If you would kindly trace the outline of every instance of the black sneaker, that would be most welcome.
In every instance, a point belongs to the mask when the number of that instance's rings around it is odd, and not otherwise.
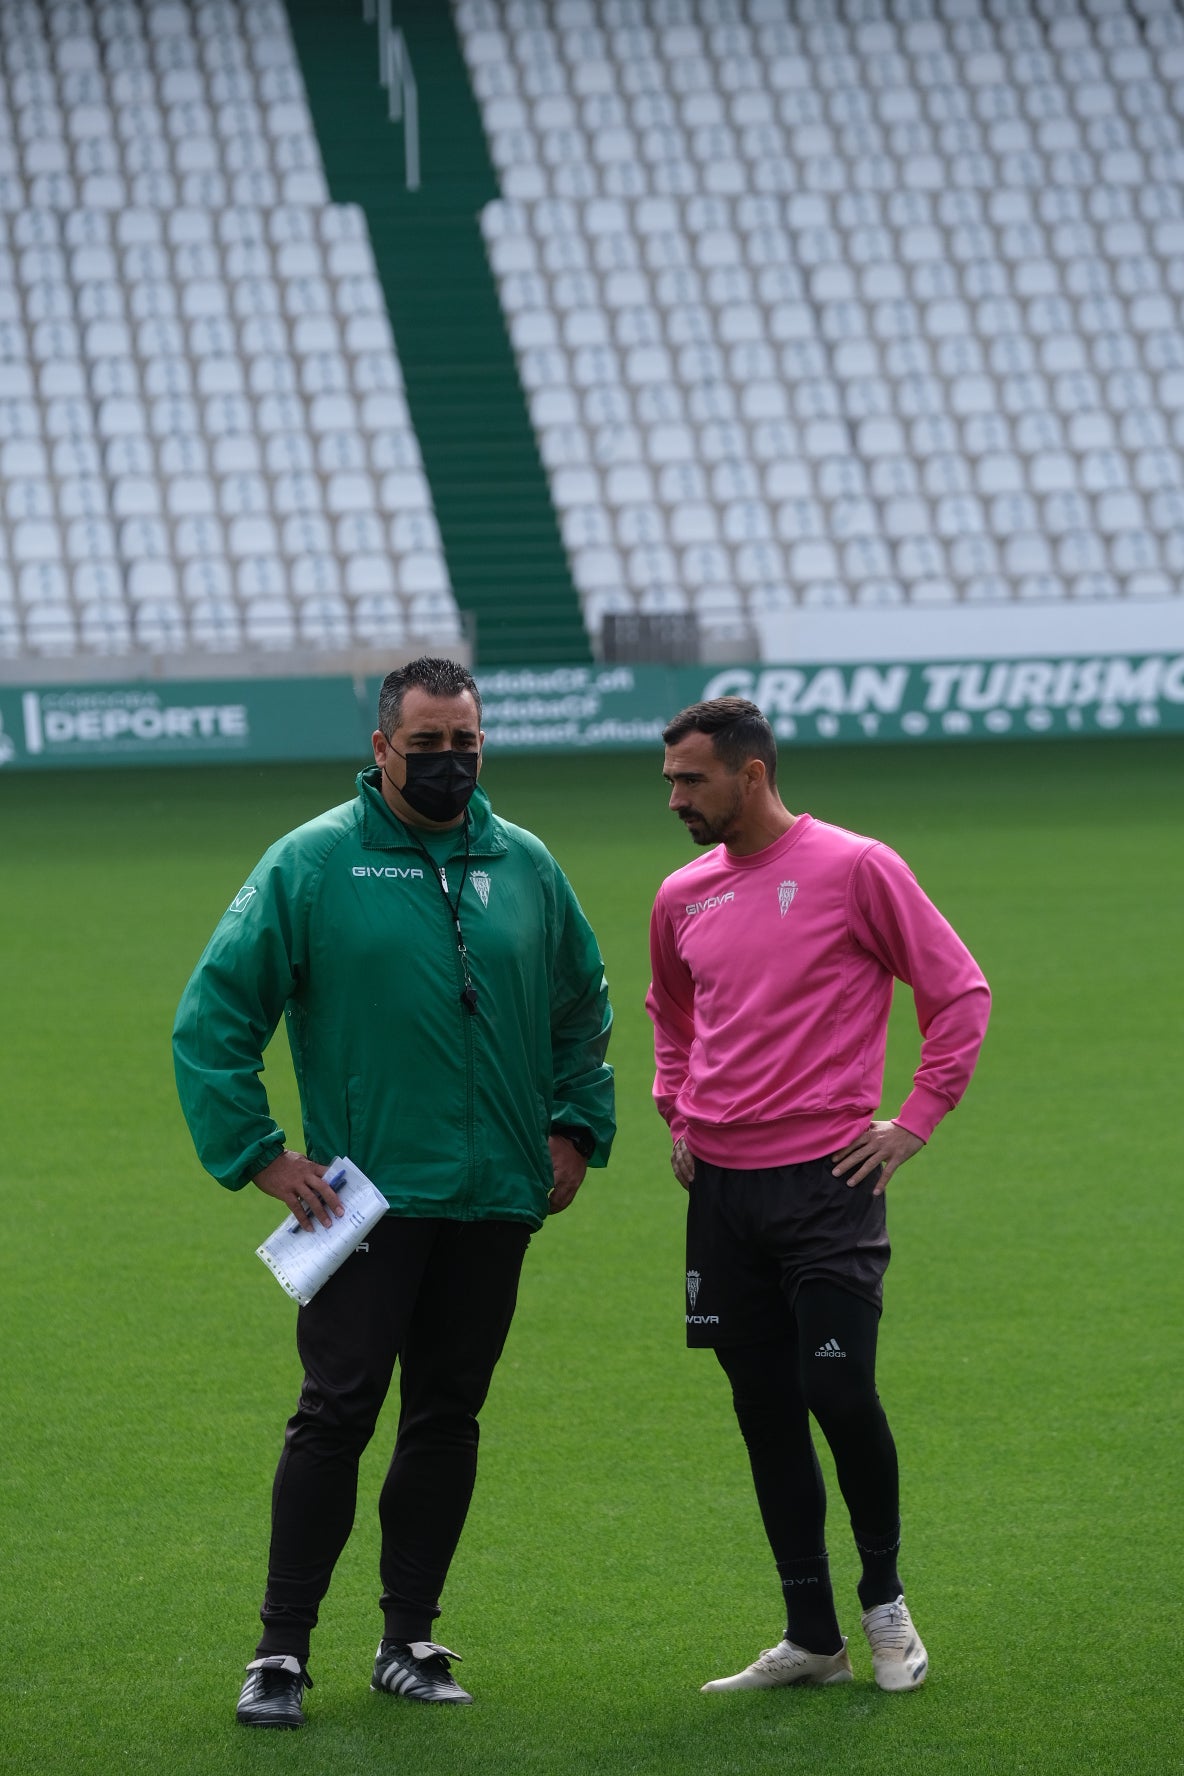
[[[371,1687],[375,1691],[383,1690],[416,1701],[434,1703],[471,1703],[474,1698],[457,1683],[451,1672],[449,1661],[460,1657],[441,1645],[424,1641],[403,1642],[383,1639],[377,1649]]]
[[[277,1655],[258,1659],[247,1666],[247,1675],[237,1704],[237,1720],[242,1725],[285,1729],[303,1727],[305,1719],[301,1704],[304,1689],[313,1687],[311,1678],[297,1657]]]

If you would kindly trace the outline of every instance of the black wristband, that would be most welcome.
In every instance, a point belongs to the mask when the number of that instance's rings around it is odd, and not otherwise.
[[[551,1135],[560,1137],[568,1141],[586,1161],[591,1157],[595,1149],[595,1137],[584,1127],[577,1125],[553,1124],[550,1130]]]

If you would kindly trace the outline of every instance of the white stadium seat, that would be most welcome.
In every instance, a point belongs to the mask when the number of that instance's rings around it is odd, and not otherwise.
[[[956,583],[974,581],[981,596],[1003,584],[977,496],[1042,494],[1053,531],[1079,534],[1087,494],[1120,493],[1129,485],[1106,436],[1086,443],[1084,422],[1157,406],[1184,415],[1184,350],[1147,235],[1134,228],[1133,183],[1148,176],[1117,97],[1124,78],[1147,82],[1155,60],[1119,31],[1061,17],[1054,30],[1061,61],[1043,67],[1028,19],[933,17],[898,27],[923,63],[889,54],[896,28],[885,22],[851,27],[861,43],[877,46],[875,84],[861,90],[858,72],[823,102],[842,62],[818,41],[786,24],[782,8],[761,34],[788,32],[787,54],[761,54],[742,26],[743,48],[703,35],[662,32],[639,97],[631,99],[635,52],[598,51],[595,122],[575,70],[559,64],[533,104],[508,97],[531,89],[531,68],[517,66],[519,36],[475,31],[487,119],[518,132],[513,155],[551,161],[609,159],[624,123],[667,190],[628,207],[591,197],[581,210],[524,205],[513,217],[516,250],[538,263],[558,226],[571,261],[593,267],[604,244],[654,279],[621,292],[581,290],[580,340],[607,339],[587,311],[601,304],[605,323],[631,303],[646,320],[613,329],[623,357],[581,360],[576,379],[609,374],[617,397],[634,404],[656,376],[677,409],[645,433],[646,461],[684,479],[663,489],[672,509],[671,537],[719,534],[728,496],[694,480],[727,453],[740,469],[770,463],[787,484],[745,491],[792,532],[806,517],[789,502],[810,499],[810,462],[841,461],[851,448],[836,422],[855,425],[861,484],[830,495],[823,536],[875,534],[873,498],[891,507],[887,523],[906,551],[913,599],[948,603]],[[572,551],[595,547],[597,502],[574,414],[553,413],[546,451],[558,505],[583,512],[567,530]],[[1022,530],[1012,548],[1025,597],[1048,596],[1030,502],[997,515]],[[1153,534],[1126,505],[1113,505],[1104,519],[1132,574]],[[705,191],[703,168],[746,154],[767,193]],[[1139,465],[1140,487],[1172,474],[1166,438],[1132,446],[1161,453]],[[784,283],[755,307],[747,258]],[[808,565],[812,598],[830,600],[836,583],[822,561]],[[731,512],[726,532],[734,540],[764,527],[753,512]],[[593,447],[638,450],[624,418]],[[1078,126],[1055,84],[1054,66],[1083,103]],[[792,418],[801,431],[775,444],[758,430]],[[889,576],[867,578],[865,597],[896,599]],[[789,353],[771,378],[762,355],[770,341]],[[1143,339],[1160,383],[1153,392],[1136,354]],[[941,574],[942,538],[958,551],[954,578]],[[1077,286],[1061,285],[1066,255],[1081,265]],[[1184,237],[1164,236],[1155,249],[1184,256]],[[978,115],[956,146],[944,126]],[[1092,231],[1097,228],[1118,274],[1112,284]],[[743,66],[743,96],[727,97]],[[676,172],[692,168],[685,198]],[[859,143],[845,164],[839,142]]]
[[[4,478],[3,541],[25,601],[49,611],[31,633],[14,618],[2,645],[40,652],[233,648],[242,642],[245,598],[251,646],[281,637],[311,649],[368,637],[328,602],[297,624],[257,600],[277,596],[287,550],[308,600],[337,598],[350,548],[355,580],[378,582],[383,570],[353,565],[355,557],[386,548],[379,498],[388,517],[432,511],[362,209],[329,203],[304,90],[282,13],[270,7],[164,5],[148,8],[55,6],[28,16],[47,22],[53,64],[6,30],[5,75],[21,128],[0,131],[0,448]],[[438,531],[430,522],[402,552],[423,595],[451,600]],[[338,537],[324,510],[353,525]],[[69,573],[80,618],[71,615]]]
[[[590,630],[610,600],[642,592],[656,609],[693,591],[721,624],[734,619],[725,588],[825,605],[974,600],[1148,597],[1183,570],[1180,453],[1184,446],[1183,32],[1169,6],[1075,8],[856,0],[790,17],[782,4],[525,4],[463,0],[456,19],[503,185],[480,221]],[[401,590],[421,600],[413,620],[460,631],[427,601],[452,594],[362,209],[330,203],[284,16],[271,6],[22,7],[42,32],[4,31],[9,130],[0,129],[0,437],[6,555],[19,589],[70,622],[45,620],[28,647],[111,648],[153,608],[159,636],[181,636],[175,612],[206,606],[186,645],[227,647],[235,634],[334,646],[369,597],[370,634],[408,634]],[[107,563],[132,614],[121,627],[115,596],[78,597],[70,576]],[[279,608],[301,570],[299,602],[325,601],[306,621]]]

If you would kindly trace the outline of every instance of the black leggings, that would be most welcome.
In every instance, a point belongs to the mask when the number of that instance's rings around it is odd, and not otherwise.
[[[380,1497],[382,1605],[388,1637],[405,1640],[428,1639],[448,1569],[465,1521],[476,1475],[480,1412],[510,1326],[529,1229],[520,1223],[386,1217],[371,1231],[367,1250],[353,1254],[298,1316],[297,1337],[305,1374],[299,1405],[289,1423],[273,1489],[272,1535],[260,1654],[290,1653],[307,1660],[310,1632],[353,1523],[360,1455],[371,1438],[398,1359],[401,1371],[401,1409],[394,1453]]]
[[[824,1553],[826,1494],[808,1422],[812,1413],[833,1453],[839,1485],[858,1541],[893,1541],[899,1526],[899,1481],[895,1445],[874,1384],[879,1311],[871,1302],[833,1283],[811,1278],[800,1286],[793,1309],[791,1333],[785,1339],[753,1345],[718,1348],[716,1354],[731,1383],[735,1410],[748,1450],[756,1492],[768,1540],[778,1566]]]

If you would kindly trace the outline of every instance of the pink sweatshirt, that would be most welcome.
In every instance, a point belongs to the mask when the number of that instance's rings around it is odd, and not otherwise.
[[[646,1004],[655,1027],[655,1100],[675,1139],[685,1136],[692,1153],[720,1166],[751,1169],[820,1158],[861,1134],[880,1105],[893,976],[912,987],[922,1040],[920,1065],[897,1122],[924,1141],[964,1094],[982,1044],[991,1001],[987,983],[968,949],[926,896],[903,860],[885,845],[802,814],[780,839],[753,856],[732,856],[721,844],[666,878],[656,898],[651,921],[652,981]]]

